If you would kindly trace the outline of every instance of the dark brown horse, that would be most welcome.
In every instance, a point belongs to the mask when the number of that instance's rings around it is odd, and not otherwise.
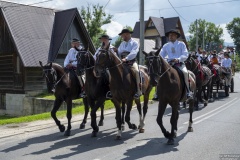
[[[213,86],[216,85],[216,98],[218,98],[218,92],[220,84],[221,77],[220,76],[221,71],[220,71],[221,69],[219,65],[215,64],[214,65],[210,63],[209,59],[208,61],[208,56],[206,57],[202,57],[201,61],[199,62],[203,65],[206,65],[211,71],[213,75],[212,78],[212,80],[210,92],[210,97],[212,100],[213,101],[214,101],[213,96]]]
[[[125,117],[125,121],[126,121],[130,129],[137,129],[136,125],[130,122],[130,113],[132,108],[134,96],[137,88],[136,83],[135,77],[131,70],[129,66],[121,61],[115,53],[108,49],[104,50],[100,50],[95,64],[96,76],[100,76],[102,72],[107,69],[109,70],[111,76],[110,87],[111,92],[113,96],[112,101],[114,104],[116,111],[116,119],[118,130],[117,139],[121,139],[122,128],[121,123],[122,125],[121,110],[121,104],[123,103],[127,105],[127,109]],[[149,82],[149,78],[147,74],[147,69],[144,67],[140,67],[141,72],[143,79],[141,87],[144,94],[143,115],[142,115],[140,99],[136,99],[135,102],[136,103],[140,118],[139,128],[139,132],[144,132],[143,128],[145,124],[145,117],[147,112],[148,106],[149,95],[152,88]]]
[[[85,71],[86,75],[86,82],[84,87],[90,107],[91,107],[91,125],[93,129],[92,136],[92,137],[96,137],[99,130],[98,126],[102,126],[103,125],[104,113],[104,103],[106,99],[106,94],[109,90],[109,86],[106,73],[103,73],[104,75],[98,78],[94,75],[94,70],[95,60],[92,54],[87,50],[83,50],[78,52],[78,69],[80,72]],[[96,113],[100,106],[101,108],[101,115],[100,120],[98,125],[97,127],[96,120],[97,117]],[[86,124],[87,113],[88,115],[89,108],[85,108],[85,121],[84,121]]]
[[[196,101],[195,106],[198,111],[198,107],[199,101],[200,101],[204,103],[204,106],[207,106],[208,102],[209,95],[211,87],[212,77],[213,76],[210,69],[208,67],[204,66],[202,66],[200,62],[197,62],[197,59],[193,58],[190,54],[189,56],[185,62],[185,64],[188,70],[192,71],[195,74],[196,78],[197,93],[196,97]],[[202,98],[202,92],[205,86],[207,86],[207,95],[205,100],[203,99]]]
[[[55,63],[50,63],[43,66],[41,61],[39,61],[41,67],[42,67],[44,75],[46,79],[48,90],[51,94],[52,90],[56,90],[54,92],[55,99],[53,108],[51,112],[51,115],[55,122],[59,128],[60,131],[63,132],[65,131],[65,126],[57,119],[56,114],[56,113],[63,102],[64,101],[66,102],[67,106],[67,112],[68,126],[66,131],[64,135],[66,136],[70,136],[71,130],[72,107],[72,100],[75,99],[79,98],[79,94],[81,93],[81,87],[78,79],[73,69],[66,70],[61,66]],[[88,106],[87,99],[85,98],[84,97],[83,102],[85,106]]]
[[[177,70],[173,68],[169,63],[160,56],[159,57],[160,48],[158,51],[154,52],[153,51],[149,53],[144,52],[146,61],[148,68],[151,80],[153,84],[157,83],[157,94],[159,99],[158,110],[157,122],[161,129],[163,134],[168,140],[167,144],[174,144],[174,137],[176,136],[177,128],[177,123],[179,115],[178,108],[179,102],[187,101],[186,100],[186,89],[184,80],[179,75]],[[162,121],[164,113],[168,104],[172,107],[172,113],[170,123],[171,121],[171,133],[168,132],[165,128]],[[194,100],[189,100],[189,110],[190,114],[188,132],[193,131],[192,126],[193,121],[192,120],[192,116],[194,104]],[[195,79],[195,77],[193,73],[189,71],[189,79],[191,91],[193,91],[195,97],[196,88]]]

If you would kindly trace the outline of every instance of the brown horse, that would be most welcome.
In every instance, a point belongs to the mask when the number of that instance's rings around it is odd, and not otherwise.
[[[112,101],[114,104],[116,111],[116,120],[118,129],[118,133],[116,137],[117,139],[121,139],[122,128],[121,124],[123,123],[121,117],[121,103],[127,104],[127,109],[125,119],[130,129],[137,129],[136,125],[130,122],[130,113],[132,108],[134,96],[135,92],[136,92],[137,86],[135,78],[129,66],[121,61],[115,53],[108,49],[104,50],[100,50],[100,51],[96,60],[95,66],[96,76],[100,76],[102,72],[107,69],[109,70],[111,76],[110,85],[110,89],[113,96]],[[140,118],[139,133],[144,132],[145,118],[147,112],[148,106],[149,95],[152,88],[149,82],[149,78],[147,74],[147,69],[144,67],[140,67],[141,74],[143,78],[141,87],[144,94],[143,115],[142,115],[140,99],[136,99],[135,102],[136,103]]]
[[[202,66],[200,62],[197,62],[197,59],[193,58],[194,57],[189,54],[189,55],[186,61],[185,60],[185,64],[188,70],[192,71],[195,74],[196,78],[197,93],[195,106],[198,111],[198,107],[199,101],[200,101],[204,103],[204,106],[207,106],[208,102],[209,95],[211,87],[212,81],[212,76],[213,76],[210,69],[208,67],[204,66]],[[206,85],[207,87],[207,95],[205,101],[203,98],[202,100],[202,95],[201,95],[203,90]]]
[[[158,110],[157,122],[161,129],[163,134],[168,140],[167,144],[171,144],[170,145],[174,144],[174,137],[176,136],[177,128],[177,123],[179,115],[178,108],[179,102],[182,101],[186,101],[186,90],[185,83],[181,76],[179,75],[177,70],[173,68],[169,63],[160,56],[159,57],[160,48],[159,50],[155,52],[153,51],[149,53],[143,52],[145,55],[146,63],[148,67],[151,80],[153,84],[157,83],[157,94],[159,99]],[[172,107],[172,114],[170,122],[171,122],[171,133],[168,132],[163,125],[163,120],[162,122],[163,115],[168,104]],[[190,114],[188,132],[193,131],[192,126],[193,121],[192,120],[192,116],[194,104],[194,100],[189,100],[189,110]],[[196,88],[195,79],[195,77],[193,73],[189,71],[189,79],[191,91],[193,91],[195,97]]]
[[[106,73],[103,73],[104,75],[98,78],[94,75],[94,70],[95,60],[92,54],[87,50],[83,50],[78,52],[78,69],[80,72],[85,71],[86,75],[86,82],[84,87],[90,107],[91,107],[91,125],[93,129],[92,136],[92,137],[96,137],[99,130],[98,126],[102,126],[103,125],[104,113],[104,103],[106,99],[106,94],[109,90],[109,86],[107,78]],[[97,127],[96,120],[97,116],[96,113],[100,106],[101,110],[101,115],[100,120],[98,125]],[[89,109],[90,108],[86,108],[85,111],[85,115],[87,116]],[[85,124],[86,122],[86,118],[85,119]]]
[[[67,106],[67,112],[68,126],[64,136],[70,136],[71,130],[72,107],[72,100],[75,99],[79,98],[79,94],[81,93],[81,87],[78,79],[72,68],[67,71],[61,66],[55,63],[50,63],[43,66],[41,61],[39,61],[41,67],[42,67],[44,75],[46,79],[48,90],[51,94],[52,90],[56,90],[54,92],[55,99],[53,108],[51,112],[51,115],[55,122],[59,128],[60,132],[64,132],[65,130],[65,126],[61,124],[61,122],[57,119],[56,114],[56,113],[63,102],[64,101],[66,102]],[[83,102],[85,106],[88,106],[88,103],[86,97],[85,99],[84,97]]]

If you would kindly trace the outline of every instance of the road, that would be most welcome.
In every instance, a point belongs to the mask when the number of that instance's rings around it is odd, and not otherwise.
[[[135,130],[129,130],[126,124],[125,130],[122,135],[122,140],[115,140],[116,130],[116,126],[114,110],[110,110],[106,113],[103,127],[100,127],[100,131],[97,138],[91,138],[91,128],[88,121],[86,129],[82,130],[78,129],[82,116],[78,115],[73,117],[72,134],[70,137],[65,137],[60,133],[52,120],[34,122],[17,125],[0,126],[0,160],[48,160],[52,159],[59,160],[65,159],[72,160],[125,160],[146,159],[157,160],[161,159],[166,160],[208,160],[229,159],[234,156],[233,160],[240,157],[240,76],[238,72],[234,77],[235,85],[235,93],[230,93],[230,97],[224,97],[223,91],[220,91],[220,98],[206,107],[200,106],[200,110],[193,113],[194,122],[193,125],[194,132],[187,133],[189,114],[187,109],[181,109],[178,124],[178,134],[174,145],[166,145],[167,139],[165,139],[159,127],[156,122],[157,106],[157,102],[153,103],[149,105],[149,110],[147,114],[145,132],[140,134]],[[170,131],[170,122],[171,108],[169,106],[164,114],[164,125]],[[131,115],[131,121],[137,124],[138,120],[138,115],[136,109],[134,108]]]

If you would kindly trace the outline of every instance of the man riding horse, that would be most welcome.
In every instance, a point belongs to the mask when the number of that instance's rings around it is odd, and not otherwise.
[[[116,47],[115,50],[118,54],[118,55],[122,60],[124,62],[128,63],[132,63],[132,68],[135,73],[136,82],[137,86],[137,91],[134,96],[134,98],[138,99],[141,95],[142,94],[140,88],[140,81],[139,68],[137,63],[136,62],[136,57],[138,53],[139,47],[138,42],[131,38],[131,35],[133,32],[127,29],[124,29],[118,34],[122,37],[123,41],[120,45],[118,49]]]
[[[64,61],[64,68],[68,69],[72,69],[76,70],[77,68],[77,55],[78,51],[82,49],[82,46],[80,44],[80,40],[76,38],[73,38],[71,41],[71,48],[70,48],[66,57]],[[82,91],[80,95],[78,95],[82,98],[84,98],[86,95],[84,91],[84,87],[83,89],[84,83],[84,79],[80,76],[78,76],[79,81],[81,86],[82,86]]]
[[[189,74],[184,62],[188,57],[188,51],[185,44],[183,42],[176,40],[181,36],[180,33],[176,30],[173,29],[166,33],[166,37],[170,38],[169,39],[169,42],[165,44],[162,48],[160,52],[160,57],[161,55],[164,59],[167,55],[168,57],[168,61],[169,63],[174,65],[175,64],[183,73],[185,82],[187,89],[187,98],[189,99],[193,99],[193,93],[190,88],[189,79]]]

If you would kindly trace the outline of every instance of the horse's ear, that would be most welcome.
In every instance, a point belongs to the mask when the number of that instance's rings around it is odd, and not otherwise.
[[[155,56],[158,56],[161,50],[161,48],[160,48],[155,52]]]
[[[109,43],[106,49],[107,50],[109,50],[110,46],[110,43]]]
[[[142,53],[146,56],[149,54],[143,50]]]
[[[49,67],[52,68],[52,62],[50,62]]]
[[[43,68],[42,62],[40,60],[39,63],[42,68]]]

